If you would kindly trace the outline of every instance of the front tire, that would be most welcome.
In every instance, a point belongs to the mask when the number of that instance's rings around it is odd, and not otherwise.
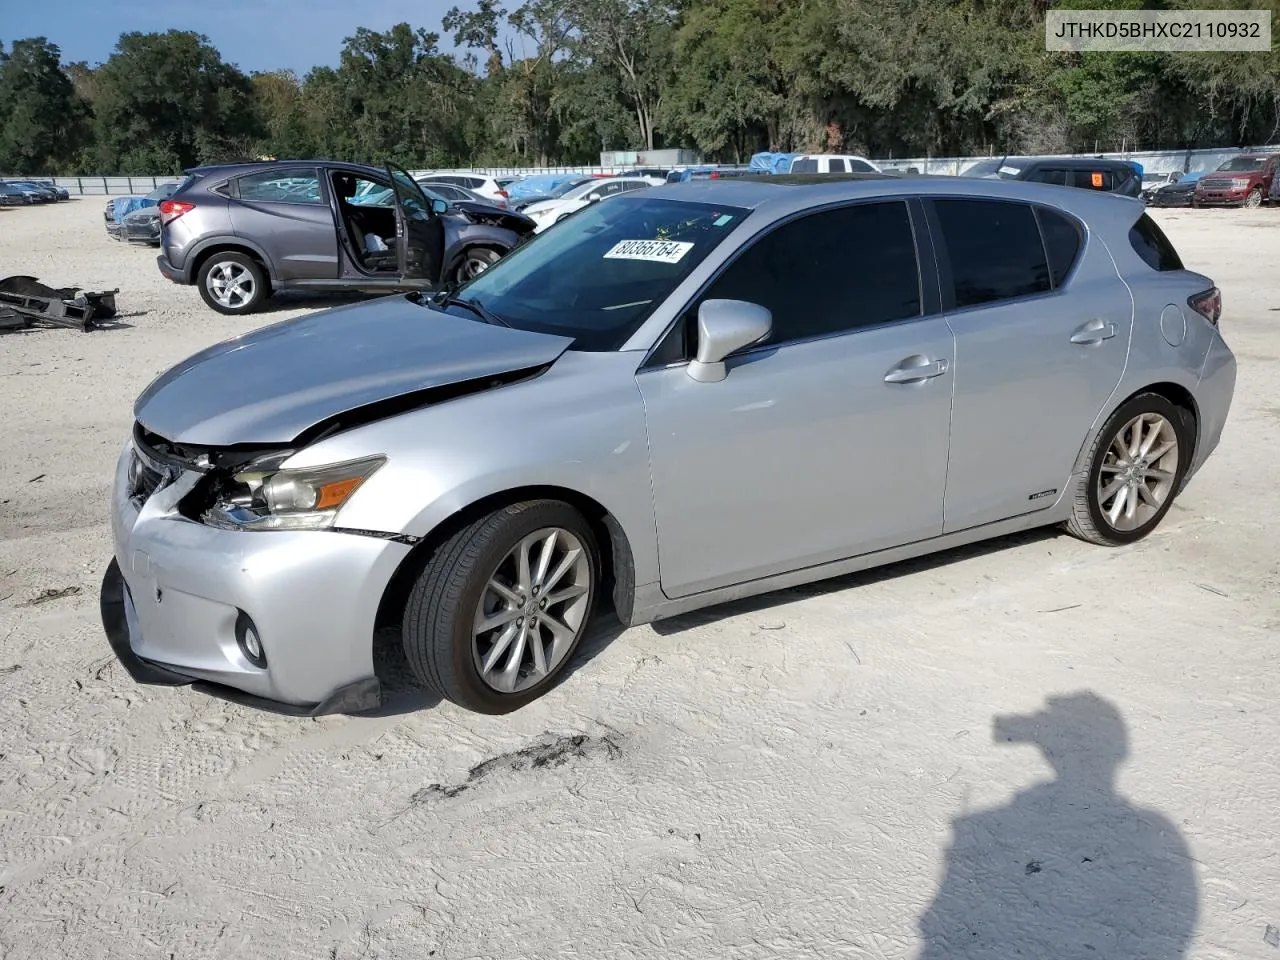
[[[501,258],[501,254],[494,249],[481,247],[473,247],[464,252],[454,271],[454,282],[459,285],[472,279],[489,268]]]
[[[468,709],[487,714],[509,713],[542,695],[562,676],[592,618],[601,568],[596,540],[582,515],[566,503],[546,500],[520,503],[497,510],[463,528],[438,547],[412,589],[403,618],[403,640],[407,661],[419,681],[446,699]]]
[[[202,264],[197,277],[197,285],[202,298],[208,306],[220,313],[227,315],[239,315],[251,313],[260,307],[268,293],[268,284],[262,267],[250,256],[237,252],[220,252],[212,255]]]
[[[1067,529],[1082,540],[1101,545],[1118,546],[1138,541],[1155,529],[1170,508],[1185,476],[1195,439],[1190,415],[1159,394],[1145,393],[1132,398],[1115,411],[1098,434],[1090,455],[1088,469],[1078,479]]]
[[[1262,194],[1260,189],[1255,187],[1249,192],[1243,206],[1251,209],[1258,208],[1262,202]]]

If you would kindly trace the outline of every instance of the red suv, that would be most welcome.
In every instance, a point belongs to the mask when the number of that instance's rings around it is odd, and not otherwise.
[[[1222,164],[1213,172],[1205,175],[1197,184],[1193,206],[1236,206],[1257,207],[1268,197],[1280,158],[1280,153],[1236,156]]]

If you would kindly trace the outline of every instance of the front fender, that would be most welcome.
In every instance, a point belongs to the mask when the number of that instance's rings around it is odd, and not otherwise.
[[[290,467],[332,463],[372,455],[385,455],[388,464],[373,474],[343,508],[337,522],[341,527],[426,537],[442,523],[478,501],[519,488],[548,487],[564,489],[598,503],[618,522],[631,546],[637,585],[658,580],[657,544],[643,403],[633,376],[642,355],[635,353],[576,353],[570,350],[539,376],[404,413],[342,433],[307,448],[290,460]]]

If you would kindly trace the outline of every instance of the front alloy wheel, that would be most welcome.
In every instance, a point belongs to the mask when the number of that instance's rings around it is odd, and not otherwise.
[[[1255,187],[1248,193],[1245,203],[1246,208],[1256,208],[1260,206],[1262,201],[1262,194],[1260,189]]]
[[[591,568],[586,548],[570,530],[556,527],[539,530],[523,538],[503,559],[486,584],[476,611],[473,647],[475,663],[485,684],[502,693],[517,692],[541,682],[555,672],[574,645],[584,623],[591,590]]]
[[[495,250],[487,248],[473,248],[466,251],[455,269],[454,279],[459,285],[468,281],[482,273],[499,260],[501,255]]]

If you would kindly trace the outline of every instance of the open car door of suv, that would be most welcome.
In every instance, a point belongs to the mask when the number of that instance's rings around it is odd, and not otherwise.
[[[396,209],[398,240],[399,271],[403,282],[418,283],[433,288],[439,285],[443,272],[444,244],[444,224],[421,189],[408,173],[398,167],[388,164],[386,169],[392,183]]]

